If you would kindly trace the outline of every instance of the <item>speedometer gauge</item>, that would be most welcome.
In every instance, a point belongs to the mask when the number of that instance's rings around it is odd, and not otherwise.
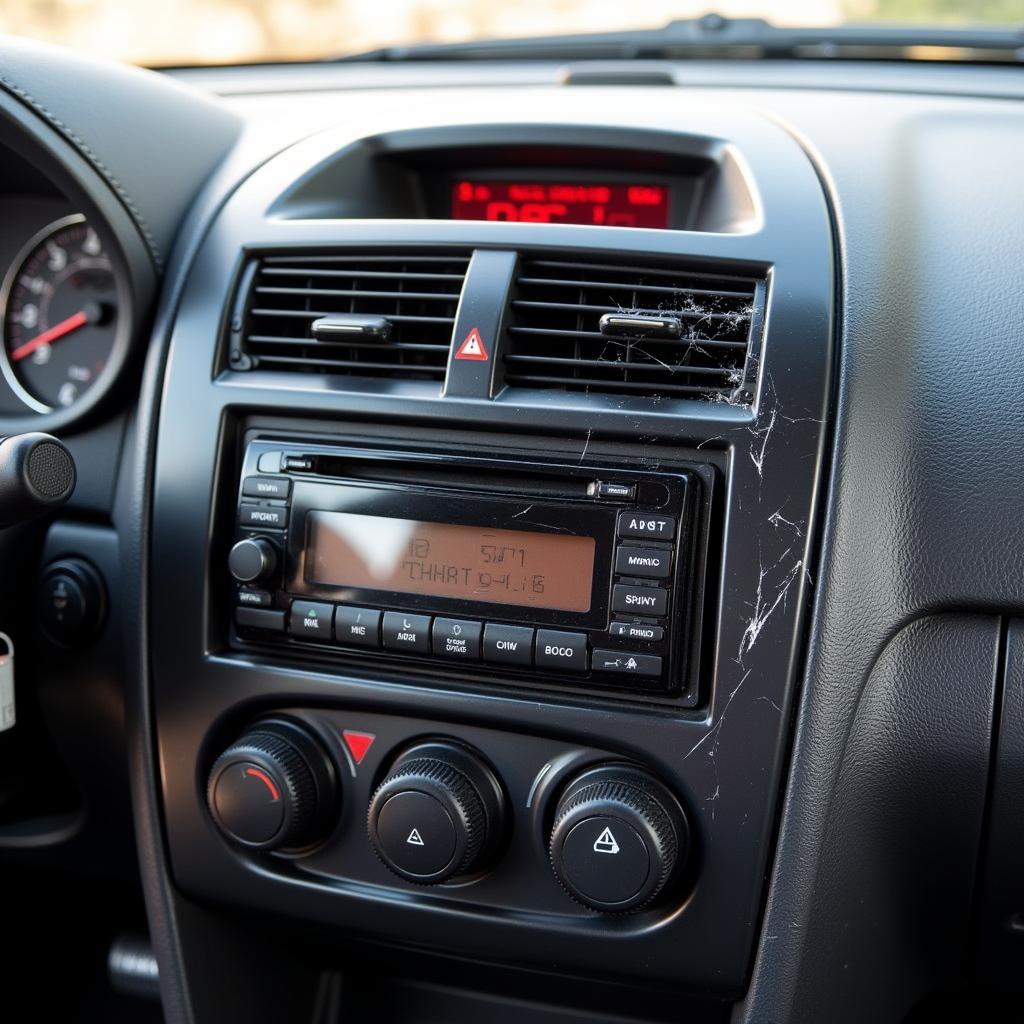
[[[42,413],[75,405],[99,377],[109,361],[118,338],[119,290],[113,267],[96,232],[81,215],[73,215],[50,224],[31,239],[14,260],[0,291],[0,314],[2,318],[2,350],[0,368],[17,395],[34,410]]]

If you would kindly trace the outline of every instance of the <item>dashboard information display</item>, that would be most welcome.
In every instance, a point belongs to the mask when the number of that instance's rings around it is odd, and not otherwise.
[[[495,180],[460,180],[453,185],[451,217],[458,220],[509,221],[539,223],[563,223],[665,229],[669,227],[669,189],[666,185],[621,183],[611,184],[572,182],[518,182]]]
[[[305,577],[308,582],[334,587],[345,586],[577,612],[590,611],[596,545],[595,538],[427,522],[327,511],[310,511],[307,516],[307,539]]]

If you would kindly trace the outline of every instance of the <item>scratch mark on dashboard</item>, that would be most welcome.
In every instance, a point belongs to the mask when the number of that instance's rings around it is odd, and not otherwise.
[[[783,526],[787,527],[793,530],[797,537],[802,537],[803,533],[801,527],[802,525],[788,519],[781,515],[782,510],[785,506],[785,502],[783,505],[768,517],[768,523],[777,529]]]
[[[716,785],[715,789],[711,795],[704,801],[707,803],[715,804],[718,800],[720,796],[720,785]],[[712,805],[711,813],[713,822],[715,821],[716,813],[716,808]]]
[[[579,458],[578,465],[582,465],[588,451],[593,431],[592,429],[588,429],[583,449]]]
[[[576,531],[566,527],[534,520],[524,520],[522,525],[531,526],[539,526],[550,530],[575,536],[578,535]]]
[[[716,724],[684,755],[683,760],[687,759],[710,740],[710,746],[706,754],[711,764],[713,773],[712,782],[713,787],[705,802],[711,804],[711,819],[713,824],[716,817],[716,806],[721,796],[721,788],[717,757],[721,734],[731,704],[750,676],[753,670],[748,669],[741,678],[726,700]]]
[[[696,449],[698,450],[702,448],[706,445],[712,442],[724,439],[725,435],[716,435],[716,436],[708,438],[701,442],[696,445]]]
[[[726,714],[733,700],[751,674],[753,669],[748,669],[728,696],[717,723],[684,755],[683,760],[687,760],[692,755],[709,740],[713,740],[712,748],[717,747],[717,737],[724,723]]]
[[[754,612],[748,621],[741,637],[737,660],[740,665],[744,665],[744,658],[755,646],[765,626],[771,617],[780,606],[784,606],[789,589],[801,574],[804,568],[804,561],[800,558],[790,566],[776,586],[775,598],[769,604],[764,595],[764,581],[780,564],[789,554],[792,549],[788,548],[769,569],[760,568],[754,606]]]
[[[778,414],[777,410],[773,409],[766,425],[762,427],[748,429],[754,438],[750,446],[750,458],[757,471],[759,479],[763,480],[763,469],[767,451],[768,443],[774,429]]]
[[[789,423],[811,423],[821,425],[824,423],[824,419],[809,416],[805,417],[793,417],[782,415],[780,412],[779,417]]]

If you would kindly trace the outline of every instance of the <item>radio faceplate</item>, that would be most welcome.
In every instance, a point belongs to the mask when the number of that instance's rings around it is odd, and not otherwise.
[[[523,682],[547,687],[671,695],[686,707],[696,703],[695,647],[699,629],[696,553],[701,490],[710,484],[697,467],[666,473],[389,452],[293,441],[257,440],[248,444],[239,476],[234,541],[227,563],[235,582],[231,640],[235,646],[271,645],[295,655],[344,660],[347,671],[363,661],[379,668],[386,664],[411,674],[444,672],[486,683]]]

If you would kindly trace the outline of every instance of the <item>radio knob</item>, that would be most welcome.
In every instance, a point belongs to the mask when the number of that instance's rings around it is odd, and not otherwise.
[[[231,575],[237,582],[249,585],[262,583],[271,579],[278,567],[278,553],[273,543],[264,538],[248,538],[239,541],[233,546],[229,555],[228,565]]]
[[[245,847],[266,850],[304,846],[320,838],[329,828],[337,802],[337,782],[332,764],[318,742],[299,725],[283,719],[260,722],[229,747],[214,763],[208,779],[207,802],[215,823],[228,838]]]
[[[616,913],[635,911],[650,903],[660,894],[685,860],[688,846],[688,827],[683,811],[668,790],[646,772],[628,765],[610,765],[586,771],[567,787],[557,805],[549,845],[551,864],[558,879],[573,898],[591,909]]]
[[[491,859],[504,831],[505,802],[501,786],[492,772],[476,754],[451,741],[419,744],[401,755],[371,798],[367,824],[372,845],[386,866],[401,877],[420,884],[435,884],[479,871]]]

